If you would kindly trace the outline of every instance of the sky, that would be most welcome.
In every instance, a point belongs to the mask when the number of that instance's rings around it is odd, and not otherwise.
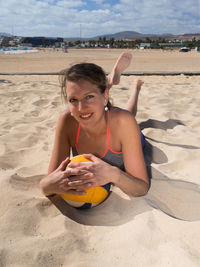
[[[58,37],[92,37],[106,34],[110,34],[125,31],[134,31],[145,34],[162,34],[169,33],[173,34],[194,33],[200,33],[200,0],[108,0],[18,0],[0,0],[0,32],[4,32],[19,36],[35,36]]]

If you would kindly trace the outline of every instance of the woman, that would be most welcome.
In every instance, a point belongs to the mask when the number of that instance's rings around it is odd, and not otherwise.
[[[121,73],[127,68],[131,60],[131,53],[125,52],[119,58],[108,78],[100,67],[94,64],[88,63],[83,63],[75,65],[68,69],[63,71],[61,75],[61,83],[62,93],[68,104],[69,109],[62,112],[58,121],[56,132],[54,145],[47,176],[41,180],[40,185],[43,192],[47,197],[56,194],[77,194],[82,195],[87,188],[113,183],[128,195],[135,197],[145,195],[149,188],[149,184],[142,150],[140,132],[135,117],[137,110],[137,100],[140,89],[143,82],[139,80],[134,84],[133,92],[128,102],[128,110],[123,109],[111,106],[109,99],[109,88],[114,84],[119,83]],[[70,168],[66,170],[69,160],[71,149],[74,156],[78,154],[84,154],[84,156],[92,161],[91,164],[69,163]]]

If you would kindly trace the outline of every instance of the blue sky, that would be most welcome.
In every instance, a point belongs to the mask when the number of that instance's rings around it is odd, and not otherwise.
[[[200,0],[112,0],[108,1],[104,0],[0,0],[0,32],[7,32],[15,35],[28,36],[70,37],[80,37],[80,24],[82,37],[90,37],[123,31],[134,31],[142,33],[160,34],[165,33],[179,34],[184,33],[200,33]]]

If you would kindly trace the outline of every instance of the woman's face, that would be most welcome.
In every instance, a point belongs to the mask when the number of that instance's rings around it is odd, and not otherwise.
[[[83,125],[91,125],[97,122],[104,116],[104,108],[107,104],[108,100],[108,89],[106,89],[105,93],[102,94],[97,86],[85,80],[82,80],[78,82],[74,82],[68,81],[67,84],[66,89],[67,99],[70,111],[73,115],[75,119]]]

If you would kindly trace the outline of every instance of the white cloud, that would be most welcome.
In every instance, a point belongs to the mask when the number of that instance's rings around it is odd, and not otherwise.
[[[75,0],[77,1],[71,0],[62,0],[57,2],[57,6],[62,6],[60,7],[68,8],[77,7],[84,6],[86,3],[80,0]]]
[[[135,30],[137,31],[141,31],[144,33],[152,33],[150,32],[159,33],[165,32],[178,33],[184,31],[191,31],[192,27],[193,31],[200,31],[200,15],[200,9],[199,0],[191,0],[189,1],[185,0],[181,1],[167,0],[161,0],[157,1],[151,0],[146,1],[144,0],[137,0],[133,1],[129,0],[121,0],[114,8],[119,11],[119,9],[124,17],[125,17],[124,22],[132,21],[136,27]],[[191,27],[191,22],[195,18],[196,23]]]
[[[110,2],[103,0],[61,0],[57,1],[53,0],[45,0],[41,1],[35,0],[8,0],[6,1],[1,1],[0,16],[0,32],[10,32],[13,28],[16,35],[41,36],[61,36],[66,37],[79,36],[80,32],[80,23],[82,26],[82,36],[88,37],[95,36],[100,34],[113,33],[120,31],[131,30],[143,33],[165,33],[200,32],[200,0],[184,0],[180,1],[168,0],[111,0]]]

